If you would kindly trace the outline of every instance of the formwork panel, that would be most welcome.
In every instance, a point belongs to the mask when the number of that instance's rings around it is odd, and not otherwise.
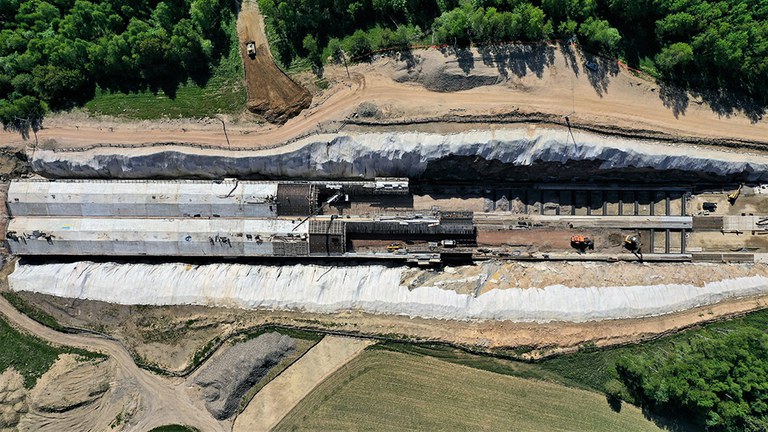
[[[309,184],[279,184],[277,188],[277,199],[278,207],[277,211],[280,216],[308,216],[314,212],[316,207],[317,194],[315,187]]]

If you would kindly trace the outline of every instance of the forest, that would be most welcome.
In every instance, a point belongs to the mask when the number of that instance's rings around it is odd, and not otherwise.
[[[301,58],[307,58],[318,66],[327,61],[338,59],[341,52],[354,60],[361,60],[374,49],[399,49],[414,44],[444,44],[461,46],[519,41],[529,42],[576,37],[584,49],[621,60],[664,81],[702,92],[708,92],[726,97],[731,93],[746,97],[760,106],[768,105],[768,1],[762,0],[422,0],[258,0],[265,17],[276,57],[285,66]]]
[[[23,131],[38,129],[46,111],[66,109],[80,105],[92,98],[97,87],[113,91],[162,90],[171,96],[179,84],[191,80],[202,83],[209,79],[212,68],[229,49],[231,42],[227,29],[234,25],[238,3],[230,0],[178,0],[174,1],[112,0],[91,1],[83,0],[0,0],[0,109],[0,120],[6,129]]]
[[[372,51],[382,49],[408,50],[414,44],[441,44],[461,46],[519,41],[532,42],[576,37],[584,49],[619,59],[665,82],[711,95],[708,101],[737,97],[763,109],[768,103],[768,0],[302,0],[259,0],[275,57],[284,68],[308,60],[320,74],[323,64],[346,57],[354,61],[366,61]],[[213,68],[229,50],[239,2],[235,0],[0,0],[0,120],[6,129],[39,129],[44,113],[79,106],[92,98],[96,89],[116,92],[159,91],[172,97],[181,82],[206,83]]]
[[[705,331],[692,340],[679,344],[672,350],[659,353],[626,356],[617,360],[616,371],[635,402],[658,413],[689,419],[701,430],[732,432],[756,432],[768,430],[768,336],[765,328],[746,326],[734,330],[724,331]]]

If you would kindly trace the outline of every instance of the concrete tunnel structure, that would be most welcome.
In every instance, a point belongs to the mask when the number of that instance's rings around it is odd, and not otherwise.
[[[362,218],[342,218],[336,215],[318,215],[327,196],[342,201],[365,195],[400,195],[409,193],[408,179],[389,178],[370,181],[286,181],[282,182],[226,180],[222,181],[106,180],[16,180],[11,183],[6,201],[10,216],[6,237],[11,253],[24,256],[58,255],[65,256],[265,257],[356,256],[346,252],[347,232],[401,232],[405,229],[418,234],[451,233],[472,228],[472,219],[463,220],[452,214],[445,217],[446,224],[431,218],[408,220],[374,220]]]

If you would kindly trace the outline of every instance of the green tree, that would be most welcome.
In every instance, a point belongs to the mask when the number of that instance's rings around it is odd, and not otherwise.
[[[611,27],[608,21],[590,18],[579,26],[579,35],[583,40],[587,46],[595,48],[604,53],[614,53],[618,51],[621,36],[619,32],[616,28]]]
[[[683,73],[694,60],[694,55],[692,47],[686,43],[678,42],[662,49],[655,59],[656,65],[660,71],[670,77],[675,77],[676,74]]]
[[[558,22],[569,20],[582,21],[594,15],[597,8],[597,4],[595,0],[542,0],[542,8],[546,15]]]
[[[655,410],[683,415],[711,431],[737,432],[748,431],[762,431],[768,420],[768,335],[756,328],[744,328],[725,334],[711,332],[661,356],[653,357],[647,355],[629,356],[619,359],[616,366],[618,374],[632,395],[644,405]]]
[[[544,12],[539,8],[534,6],[529,3],[524,3],[515,8],[515,14],[520,15],[521,30],[522,36],[527,40],[536,41],[550,38],[553,32],[552,23],[546,20]]]
[[[344,50],[353,58],[361,58],[369,54],[373,50],[367,34],[363,30],[358,30],[347,40],[347,44]]]
[[[2,122],[4,130],[14,131],[20,133],[24,139],[28,139],[30,130],[36,133],[41,127],[43,118],[47,110],[47,105],[36,97],[27,95],[13,100],[0,100],[0,122]]]

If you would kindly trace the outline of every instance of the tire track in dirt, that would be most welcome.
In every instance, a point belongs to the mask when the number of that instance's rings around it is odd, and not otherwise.
[[[432,92],[415,83],[399,83],[392,80],[402,64],[386,58],[370,63],[351,66],[352,78],[348,80],[343,68],[328,66],[326,76],[336,83],[311,107],[281,126],[256,127],[231,124],[227,126],[232,147],[261,148],[287,142],[298,136],[310,134],[331,123],[343,121],[361,102],[370,102],[386,108],[390,119],[410,119],[446,116],[458,113],[465,116],[485,116],[536,113],[562,118],[568,114],[573,125],[604,127],[608,125],[615,129],[658,131],[671,137],[693,137],[699,139],[729,139],[768,143],[768,125],[764,122],[753,123],[746,116],[717,114],[704,103],[694,103],[683,113],[675,112],[660,99],[658,86],[621,69],[605,85],[607,90],[597,92],[585,73],[567,77],[573,72],[560,48],[554,48],[554,61],[541,77],[528,76],[521,79],[522,83],[485,86],[452,93]],[[109,143],[142,144],[164,142],[184,142],[224,147],[228,145],[220,126],[214,123],[198,128],[184,128],[160,123],[132,122],[119,123],[106,127],[98,122],[86,120],[76,125],[61,121],[55,126],[38,132],[39,141],[54,140],[56,146],[72,147]],[[0,145],[22,147],[29,145],[16,134],[3,131],[0,135]],[[452,60],[434,49],[416,52],[436,64],[450,64]],[[569,97],[572,93],[576,110],[573,114]],[[480,61],[475,68],[486,67]]]
[[[191,382],[181,378],[170,379],[155,375],[138,367],[126,349],[120,343],[99,336],[62,333],[42,325],[16,310],[5,298],[0,297],[0,311],[12,325],[55,345],[64,345],[102,353],[110,357],[116,364],[115,376],[118,381],[133,382],[139,390],[137,395],[139,407],[136,416],[127,420],[127,430],[145,432],[155,427],[167,424],[185,424],[206,431],[229,431],[229,422],[219,422],[209,415],[202,403],[190,390]]]

